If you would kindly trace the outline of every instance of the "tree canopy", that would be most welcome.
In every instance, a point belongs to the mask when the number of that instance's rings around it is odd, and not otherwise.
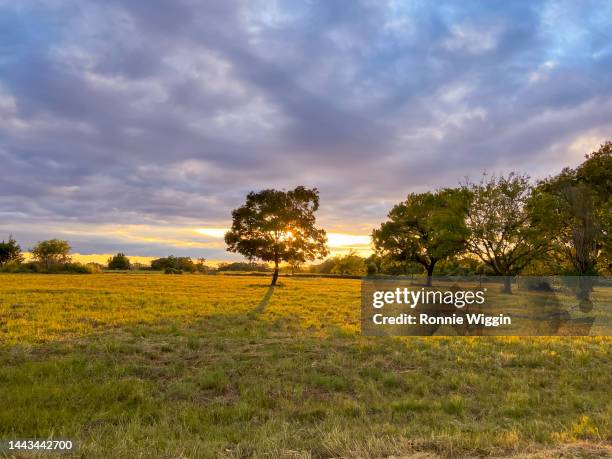
[[[178,257],[171,255],[170,256],[163,258],[156,259],[151,261],[151,269],[161,271],[172,270],[190,272],[194,272],[199,268],[193,261],[190,257]],[[200,266],[204,266],[203,264]]]
[[[108,260],[108,270],[129,270],[131,267],[131,263],[128,257],[123,253],[119,252]]]
[[[564,271],[569,274],[575,274],[583,276],[594,275],[609,271],[611,244],[610,236],[612,207],[612,143],[606,142],[596,151],[586,157],[586,161],[575,168],[565,168],[560,174],[541,181],[536,189],[534,214],[539,229],[547,235],[551,242],[554,255],[570,264]]]
[[[325,231],[316,227],[315,213],[319,207],[319,194],[317,188],[309,189],[299,185],[294,190],[286,191],[267,189],[257,192],[252,192],[247,195],[245,204],[232,212],[232,226],[225,236],[228,251],[240,253],[250,260],[256,259],[274,263],[274,272],[271,285],[276,285],[280,262],[298,262],[302,263],[326,256],[329,252],[326,245],[327,239]]]
[[[71,248],[68,242],[64,240],[54,239],[41,241],[31,251],[34,258],[42,264],[47,269],[53,264],[58,264],[69,263],[71,260],[69,255]]]
[[[372,236],[374,246],[378,254],[402,262],[415,262],[423,266],[428,275],[427,283],[431,285],[431,277],[437,262],[461,252],[465,247],[467,236],[467,229],[465,225],[466,206],[468,193],[462,190],[450,189],[444,189],[436,192],[429,192],[417,194],[410,194],[405,201],[394,206],[388,215],[389,220],[373,231]]]
[[[534,221],[538,228],[550,241],[550,255],[548,265],[553,261],[556,265],[550,271],[580,276],[577,295],[582,299],[581,308],[589,309],[592,286],[587,276],[594,276],[600,274],[609,274],[611,270],[612,244],[610,233],[612,222],[612,142],[606,142],[596,151],[586,156],[586,160],[576,168],[565,168],[557,175],[540,181],[534,193],[533,208]]]
[[[20,263],[23,261],[23,257],[20,246],[10,234],[8,241],[4,241],[0,242],[0,266],[1,266],[9,262],[13,262]]]
[[[543,254],[548,245],[547,239],[533,226],[530,202],[532,188],[528,176],[511,173],[507,177],[501,176],[488,178],[484,176],[479,184],[466,183],[463,188],[470,196],[466,222],[470,233],[467,246],[469,251],[475,255],[497,275],[506,276],[505,291],[510,292],[510,277],[518,274],[537,257]]]
[[[338,256],[334,258],[334,264],[331,270],[331,274],[354,275],[362,275],[366,273],[366,267],[364,258],[360,257],[354,250],[350,250],[345,256]]]

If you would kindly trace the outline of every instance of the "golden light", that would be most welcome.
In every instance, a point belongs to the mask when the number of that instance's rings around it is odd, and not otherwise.
[[[199,228],[195,230],[195,231],[200,234],[214,238],[223,238],[228,229],[224,228]]]
[[[368,256],[371,252],[371,240],[369,235],[361,235],[331,232],[327,233],[328,243],[332,255],[341,254],[345,254],[350,250],[354,250],[362,256]],[[194,230],[199,234],[216,239],[222,239],[229,228],[209,227],[202,227]],[[283,240],[295,238],[295,236],[291,230],[286,230],[282,236]]]
[[[328,241],[328,245],[331,247],[341,247],[370,246],[370,236],[366,235],[357,235],[341,233],[327,233]]]

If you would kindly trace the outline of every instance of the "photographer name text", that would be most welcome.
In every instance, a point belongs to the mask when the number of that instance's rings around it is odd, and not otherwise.
[[[395,315],[385,315],[381,313],[374,313],[371,321],[376,325],[471,325],[483,327],[497,327],[512,324],[512,318],[503,314],[491,315],[480,313],[465,312],[461,314],[443,314],[443,311],[430,311],[442,305],[451,305],[459,310],[472,305],[479,306],[484,304],[486,288],[479,290],[462,290],[458,289],[445,291],[434,291],[423,288],[414,290],[399,287],[394,290],[382,290],[373,292],[372,299],[372,308],[379,310],[386,305],[404,305],[412,309],[422,306],[426,308],[429,312],[411,313],[403,313]]]

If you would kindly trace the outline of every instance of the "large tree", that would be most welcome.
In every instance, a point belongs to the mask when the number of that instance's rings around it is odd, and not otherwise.
[[[404,263],[415,262],[423,266],[427,273],[427,285],[431,285],[431,279],[437,262],[457,254],[464,250],[467,237],[467,230],[465,223],[466,206],[468,193],[463,190],[453,189],[443,189],[434,193],[429,192],[418,194],[410,194],[405,201],[394,206],[388,215],[389,220],[381,224],[380,228],[373,231],[372,237],[374,246],[378,254]]]
[[[44,265],[45,269],[49,269],[50,266],[54,264],[70,263],[70,258],[69,253],[71,248],[68,242],[64,240],[54,239],[41,241],[31,251],[34,258],[39,262]]]
[[[294,190],[284,191],[270,189],[248,193],[245,204],[232,212],[233,223],[230,231],[226,232],[225,239],[229,251],[239,253],[251,260],[258,259],[275,264],[271,285],[276,285],[280,262],[305,262],[324,257],[328,254],[326,232],[315,226],[316,221],[314,213],[319,209],[319,197],[318,190],[298,186]]]
[[[597,268],[599,272],[609,275],[612,270],[612,141],[605,141],[598,150],[586,156],[586,160],[576,169],[576,176],[579,183],[584,183],[593,193],[594,214],[599,230],[596,236],[600,248],[598,256]]]
[[[530,204],[532,189],[528,177],[511,173],[507,177],[501,176],[488,178],[484,175],[479,184],[466,183],[463,188],[470,196],[466,222],[469,230],[468,247],[469,252],[476,256],[497,275],[504,276],[504,291],[511,294],[511,278],[517,275],[538,256],[542,255],[548,247],[546,238],[542,237],[532,223],[532,214]]]
[[[8,241],[4,241],[0,242],[0,266],[1,266],[9,262],[15,262],[20,263],[23,259],[20,246],[10,234]]]
[[[566,268],[566,273],[586,277],[609,272],[612,242],[610,238],[612,207],[612,142],[606,142],[596,151],[586,156],[586,160],[576,168],[565,168],[557,175],[540,182],[536,190],[534,201],[534,212],[538,229],[552,242],[553,254]],[[580,279],[578,294],[581,299],[588,300],[591,289],[589,279]]]

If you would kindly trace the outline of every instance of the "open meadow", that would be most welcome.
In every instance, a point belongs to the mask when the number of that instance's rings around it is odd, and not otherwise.
[[[612,457],[611,338],[593,337],[522,338],[486,337],[360,337],[360,281],[348,279],[280,278],[280,285],[270,291],[268,277],[140,274],[56,275],[0,275],[0,438],[74,438],[79,456],[107,458],[168,457],[378,457],[391,455],[424,457],[503,456],[544,457]]]

